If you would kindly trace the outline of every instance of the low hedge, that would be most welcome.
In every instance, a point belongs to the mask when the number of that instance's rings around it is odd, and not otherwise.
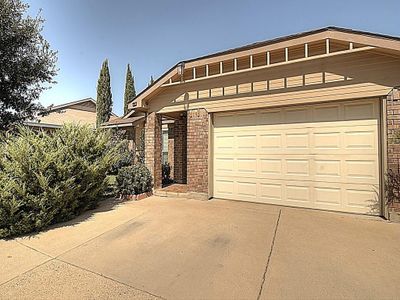
[[[67,125],[52,133],[36,132],[20,126],[16,134],[2,136],[0,142],[0,238],[9,237],[38,231],[52,224],[71,219],[86,210],[95,207],[107,187],[105,183],[107,174],[111,167],[120,159],[119,155],[120,151],[118,144],[110,143],[112,133],[102,130],[94,130],[89,126]]]
[[[141,163],[137,163],[136,165],[124,167],[120,169],[116,178],[117,192],[122,198],[129,195],[136,195],[151,191],[153,186],[151,173],[150,172],[145,165]]]

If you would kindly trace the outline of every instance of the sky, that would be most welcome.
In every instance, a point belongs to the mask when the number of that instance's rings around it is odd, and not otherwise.
[[[58,51],[58,76],[54,79],[58,82],[41,95],[40,102],[45,105],[65,103],[89,97],[96,98],[96,86],[102,62],[107,58],[109,62],[114,112],[122,116],[126,69],[127,63],[131,64],[137,93],[147,86],[151,75],[156,79],[179,61],[197,57],[256,42],[328,26],[337,26],[391,35],[400,36],[400,1],[352,0],[343,1],[339,0],[330,1],[322,0],[313,1],[225,0],[200,1],[186,0],[131,0],[22,0],[30,5],[28,15],[36,15],[40,9],[45,21],[43,34],[54,50]]]

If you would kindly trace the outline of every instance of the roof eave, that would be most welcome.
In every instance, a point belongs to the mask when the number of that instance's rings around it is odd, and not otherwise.
[[[329,31],[328,38],[334,38],[339,36],[343,38],[344,34],[353,35],[362,36],[370,41],[373,39],[385,39],[389,45],[392,44],[398,48],[394,51],[400,51],[400,37],[396,37],[387,35],[379,34],[363,31],[355,30],[332,26],[326,27],[300,33],[277,38],[265,41],[253,43],[248,45],[219,52],[179,62],[173,66],[156,80],[153,85],[146,88],[135,97],[134,101],[137,101],[137,105],[135,109],[142,107],[143,100],[152,95],[154,91],[158,90],[165,81],[164,79],[168,78],[176,73],[176,69],[179,64],[182,63],[188,64],[215,57],[222,56],[234,53],[239,53],[245,51],[263,47],[291,40],[304,38],[308,36],[317,35]],[[378,42],[374,45],[377,46]]]

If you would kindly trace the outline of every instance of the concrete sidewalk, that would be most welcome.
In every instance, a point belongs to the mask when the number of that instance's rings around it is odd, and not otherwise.
[[[204,201],[152,197],[138,202],[119,203],[110,201],[104,203],[95,211],[88,212],[79,218],[36,235],[7,241],[0,241],[0,299],[70,299],[74,298],[91,299],[126,298],[149,299],[159,298],[174,299],[290,299],[321,298],[396,299],[400,294],[400,286],[395,283],[400,274],[400,225],[389,223],[377,218],[220,200]]]

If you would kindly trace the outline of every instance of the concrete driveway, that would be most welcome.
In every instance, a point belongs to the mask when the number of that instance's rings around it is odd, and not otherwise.
[[[74,220],[34,236],[0,242],[0,299],[38,298],[43,299],[97,299],[101,298],[124,299],[128,298],[149,299],[159,298],[178,299],[298,299],[322,298],[398,299],[400,294],[400,225],[389,223],[377,218],[220,200],[202,201],[153,197],[137,202],[115,203],[111,201],[103,203],[101,207]]]

